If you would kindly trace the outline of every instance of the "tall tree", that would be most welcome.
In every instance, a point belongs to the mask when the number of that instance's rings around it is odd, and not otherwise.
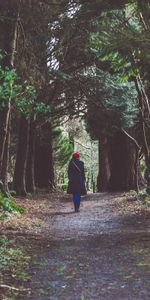
[[[1,26],[0,27],[0,49],[2,49],[4,56],[2,62],[2,67],[11,69],[14,68],[15,57],[17,42],[18,26],[21,2],[21,0],[11,1],[4,1],[0,3],[1,18],[0,19]],[[8,168],[9,152],[10,134],[11,112],[11,92],[9,98],[6,99],[5,107],[0,109],[0,179],[4,184],[3,188],[7,190],[7,174]],[[13,88],[10,86],[10,90]]]
[[[149,121],[149,70],[149,40],[148,36],[149,20],[149,1],[139,1],[127,2],[129,4],[120,10],[110,11],[102,16],[102,20],[100,23],[99,32],[93,34],[92,36],[91,43],[94,50],[99,58],[104,64],[106,66],[110,73],[115,73],[119,75],[121,80],[125,82],[130,81],[134,82],[139,96],[139,100],[140,118],[139,117],[140,124],[138,134],[136,137],[144,153],[147,167],[147,175],[150,171],[149,135],[148,131]],[[150,185],[149,176],[147,176],[148,186]]]
[[[23,24],[23,29],[25,40],[19,40],[20,52],[18,53],[16,66],[22,82],[25,81],[30,85],[34,86],[36,93],[36,97],[28,88],[30,98],[24,99],[23,107],[20,119],[20,132],[19,136],[15,170],[14,175],[14,188],[18,194],[35,191],[35,180],[38,188],[38,183],[39,181],[34,178],[35,169],[35,164],[41,167],[41,157],[37,156],[35,157],[35,146],[39,147],[36,142],[36,136],[39,132],[37,128],[45,125],[46,121],[45,115],[48,114],[50,106],[49,105],[50,101],[48,93],[50,89],[49,86],[49,82],[47,62],[47,45],[49,37],[49,31],[48,24],[52,14],[50,1],[50,5],[40,1],[34,1],[25,3],[21,12],[21,21]],[[43,147],[42,157],[48,160],[44,167],[45,173],[49,174],[48,179],[43,176],[43,180],[45,180],[44,186],[49,187],[53,185],[49,183],[54,181],[53,174],[53,168],[52,139],[51,132],[50,130],[47,142],[49,145],[48,149]],[[22,130],[24,133],[24,138],[22,138]],[[49,119],[47,122],[47,127],[49,126]],[[22,171],[19,170],[22,165]],[[33,15],[31,17],[31,10]],[[55,7],[53,12],[55,12]]]

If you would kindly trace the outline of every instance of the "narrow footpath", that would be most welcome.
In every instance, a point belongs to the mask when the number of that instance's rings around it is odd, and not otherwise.
[[[3,300],[11,299],[24,300],[32,299],[33,300],[120,300],[150,300],[150,212],[146,211],[135,213],[124,212],[117,208],[116,201],[118,195],[102,194],[90,194],[83,197],[80,212],[74,214],[72,202],[64,197],[54,208],[46,209],[42,217],[44,220],[44,225],[41,229],[39,236],[20,234],[14,232],[17,236],[18,243],[23,244],[27,252],[31,257],[30,265],[28,271],[29,279],[23,285],[25,290],[11,298],[3,298]]]

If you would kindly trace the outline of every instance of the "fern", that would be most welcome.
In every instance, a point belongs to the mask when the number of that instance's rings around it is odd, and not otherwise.
[[[14,202],[14,198],[12,197],[10,192],[6,192],[5,194],[5,196],[1,190],[0,192],[0,207],[5,211],[7,211],[11,213],[16,212],[22,213],[25,212],[25,208],[23,208],[23,207],[19,205]]]

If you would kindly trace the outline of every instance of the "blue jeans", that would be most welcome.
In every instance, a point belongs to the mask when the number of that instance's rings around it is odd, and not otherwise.
[[[79,211],[81,199],[81,195],[79,194],[74,194],[73,197],[74,207],[76,212]]]

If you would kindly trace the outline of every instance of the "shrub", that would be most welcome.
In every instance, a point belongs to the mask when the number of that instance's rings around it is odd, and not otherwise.
[[[19,205],[14,202],[14,198],[12,197],[11,192],[5,192],[5,196],[4,194],[1,190],[0,192],[0,208],[1,206],[3,210],[6,211],[11,212],[9,213],[16,212],[22,213],[25,211],[25,207],[24,209],[23,207]]]

